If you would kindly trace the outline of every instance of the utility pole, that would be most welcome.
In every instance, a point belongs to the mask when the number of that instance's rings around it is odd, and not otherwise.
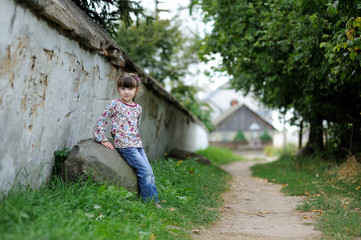
[[[283,147],[285,150],[287,143],[287,136],[286,121],[286,114],[284,114],[283,121]]]

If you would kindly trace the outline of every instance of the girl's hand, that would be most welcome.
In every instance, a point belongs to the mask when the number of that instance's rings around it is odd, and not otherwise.
[[[107,141],[106,142],[102,142],[100,143],[108,149],[113,150],[115,149],[112,143],[111,143]]]

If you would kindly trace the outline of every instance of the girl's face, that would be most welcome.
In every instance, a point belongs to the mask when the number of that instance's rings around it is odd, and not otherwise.
[[[118,90],[123,102],[130,104],[134,104],[133,100],[135,95],[136,95],[137,91],[138,90],[134,87],[130,87],[128,88],[124,87],[120,87]]]

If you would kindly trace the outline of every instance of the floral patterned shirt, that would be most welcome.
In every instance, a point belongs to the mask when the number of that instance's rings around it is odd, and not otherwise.
[[[110,120],[111,124],[111,134],[114,139],[114,144],[115,148],[126,148],[133,147],[142,148],[142,143],[141,139],[139,135],[139,126],[141,118],[142,110],[141,106],[136,103],[133,105],[129,105],[125,103],[118,99],[111,101],[106,107],[98,119],[93,131],[96,141],[100,142],[109,141],[105,136],[105,133],[107,128],[108,120]]]

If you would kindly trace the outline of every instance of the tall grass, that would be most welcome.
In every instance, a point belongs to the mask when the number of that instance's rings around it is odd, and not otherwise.
[[[219,166],[222,165],[234,162],[236,161],[245,160],[245,157],[238,155],[234,154],[232,150],[227,149],[218,147],[209,147],[205,149],[197,151],[197,153],[205,157],[211,161],[213,165]]]
[[[340,166],[335,163],[323,160],[318,157],[312,157],[299,159],[295,159],[292,155],[282,155],[279,160],[271,163],[252,166],[253,176],[266,178],[272,182],[284,184],[282,191],[287,194],[305,196],[303,204],[299,206],[299,209],[305,211],[311,211],[315,213],[317,221],[317,228],[323,231],[323,239],[361,239],[361,175],[360,173],[344,178],[339,174],[340,170]]]
[[[143,203],[135,193],[130,193],[126,189],[106,184],[97,184],[90,181],[73,183],[64,183],[60,178],[55,178],[49,183],[38,190],[27,189],[20,191],[11,191],[7,198],[0,201],[0,239],[121,239],[190,239],[191,231],[204,224],[209,224],[217,218],[218,213],[215,209],[222,203],[220,195],[225,190],[228,177],[227,173],[217,167],[203,165],[193,160],[181,161],[176,161],[171,160],[160,160],[152,163],[161,202],[163,208],[158,209],[151,203]]]

